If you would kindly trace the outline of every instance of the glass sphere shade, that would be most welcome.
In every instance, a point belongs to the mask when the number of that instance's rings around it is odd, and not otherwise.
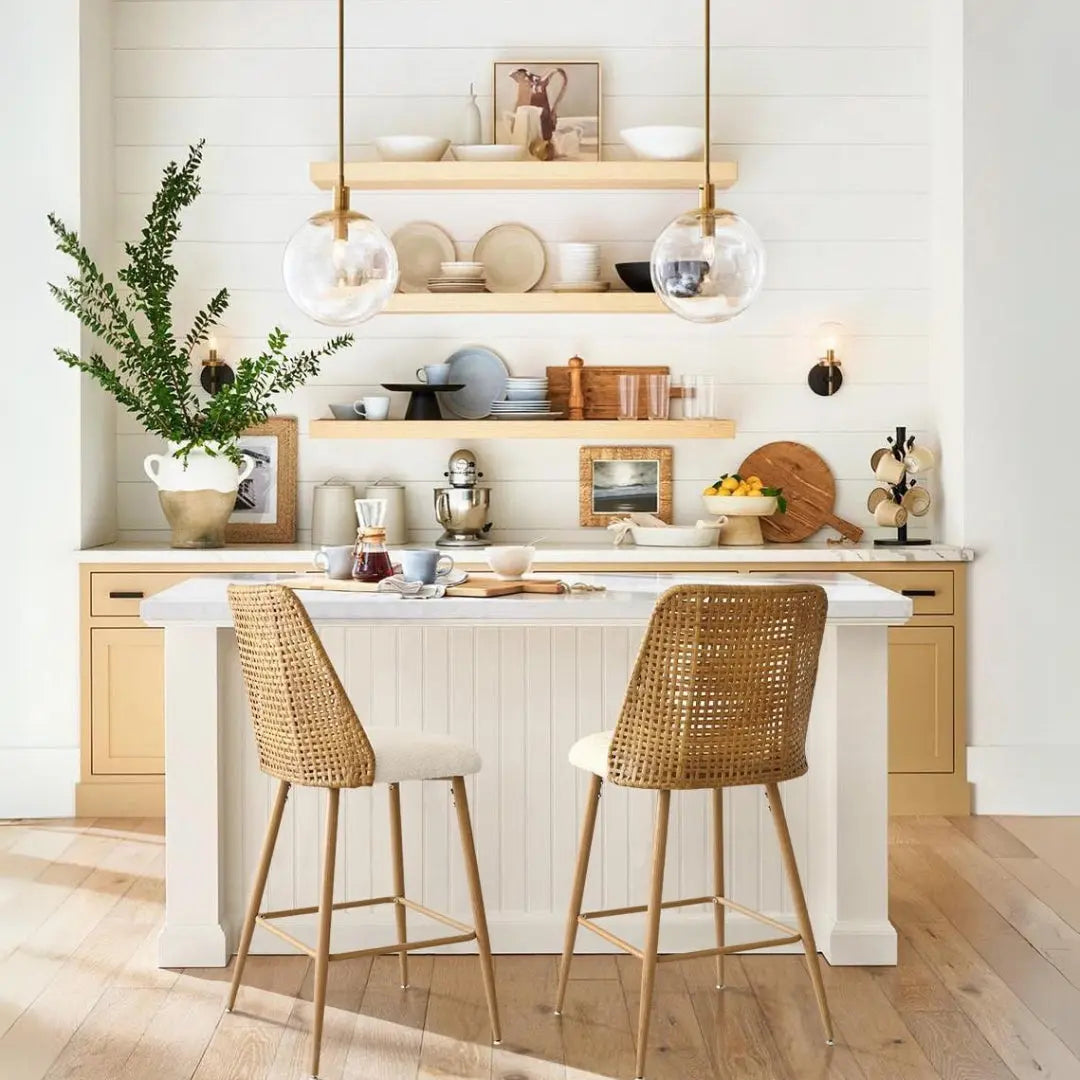
[[[752,227],[736,214],[722,210],[710,211],[698,209],[682,215],[668,225],[655,242],[651,257],[651,276],[655,290],[667,307],[682,318],[699,323],[723,322],[740,314],[755,300],[764,282],[766,262],[764,246]]]
[[[384,308],[397,287],[399,275],[397,254],[390,240],[374,222],[359,212],[332,210],[314,215],[300,227],[287,244],[283,260],[284,283],[289,296],[301,311],[318,322],[334,326],[348,326],[366,321]]]

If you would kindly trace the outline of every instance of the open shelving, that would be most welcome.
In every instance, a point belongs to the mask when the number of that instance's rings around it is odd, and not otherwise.
[[[703,167],[700,162],[631,161],[561,162],[516,161],[510,162],[378,162],[348,162],[345,167],[345,183],[353,191],[374,190],[682,190],[697,188],[701,183]],[[310,165],[310,179],[321,190],[331,190],[337,182],[338,166],[336,162],[315,162]],[[738,163],[719,161],[711,165],[712,178],[718,189],[728,189],[738,178]]]
[[[656,294],[613,291],[605,293],[562,293],[535,291],[526,293],[398,293],[391,298],[385,310],[387,314],[660,314],[667,310]]]
[[[634,442],[644,439],[731,439],[735,437],[735,422],[725,419],[689,420],[585,420],[581,421],[509,420],[457,420],[423,421],[391,420],[377,422],[321,419],[310,421],[310,437],[320,439],[420,439],[551,438],[588,440],[599,439]]]

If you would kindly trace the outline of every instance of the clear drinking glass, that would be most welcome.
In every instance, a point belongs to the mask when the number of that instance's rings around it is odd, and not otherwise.
[[[670,412],[670,376],[662,374],[651,374],[647,376],[648,398],[647,415],[649,420],[665,420],[669,418]]]
[[[684,393],[692,393],[692,397],[684,399],[684,419],[710,419],[719,418],[722,412],[720,398],[721,383],[715,375],[695,375],[687,378]]]
[[[619,404],[618,420],[638,420],[639,390],[639,376],[635,374],[620,374],[618,378]]]

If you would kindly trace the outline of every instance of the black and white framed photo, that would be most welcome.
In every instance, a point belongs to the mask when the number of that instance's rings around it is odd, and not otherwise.
[[[633,513],[648,513],[670,523],[672,511],[672,451],[670,447],[582,447],[580,451],[580,524],[585,527],[606,526],[614,519]]]
[[[297,504],[297,420],[292,417],[273,417],[264,424],[246,430],[238,440],[241,453],[255,464],[249,477],[242,481],[238,489],[235,507],[226,529],[226,542],[231,543],[293,543],[296,538]]]
[[[494,64],[494,131],[496,144],[518,144],[524,146],[532,158],[545,161],[599,161],[601,154],[601,68],[598,62],[523,62],[499,61]]]

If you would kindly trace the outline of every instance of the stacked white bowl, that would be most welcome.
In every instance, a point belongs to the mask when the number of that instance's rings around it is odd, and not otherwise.
[[[483,263],[454,261],[440,263],[440,275],[429,279],[428,288],[430,292],[465,293],[484,292],[486,288],[485,269]]]
[[[557,251],[558,255],[559,279],[553,286],[555,292],[601,292],[609,289],[609,283],[600,281],[600,245],[590,243],[564,243],[559,245]]]
[[[492,403],[492,414],[495,418],[520,419],[552,419],[556,415],[551,412],[549,397],[548,380],[543,377],[512,377],[507,380],[506,399]]]

